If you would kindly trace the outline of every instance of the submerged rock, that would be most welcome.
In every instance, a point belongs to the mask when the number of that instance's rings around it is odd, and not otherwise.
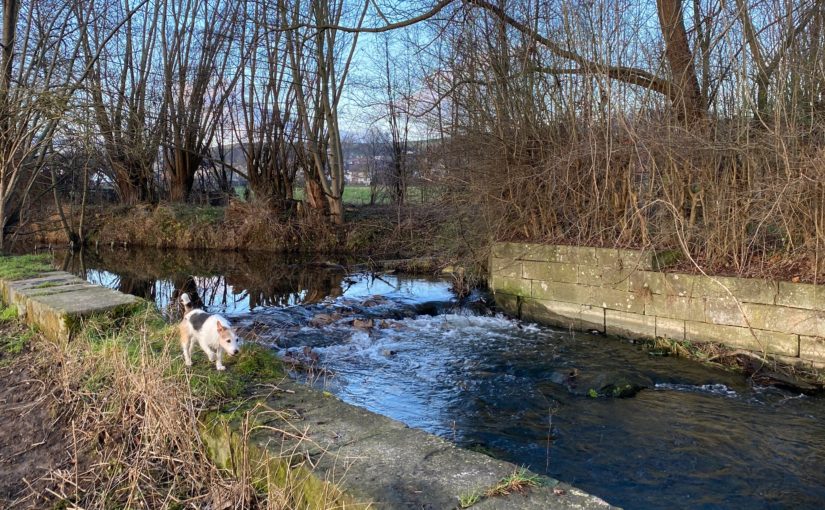
[[[319,327],[328,325],[334,323],[342,318],[341,314],[337,313],[320,313],[315,315],[309,322],[311,326],[315,327]]]
[[[363,300],[362,306],[369,308],[377,306],[387,304],[389,300],[383,296],[376,295],[371,297],[364,301]]]
[[[374,328],[375,324],[374,319],[353,319],[352,326],[357,329],[364,330],[370,330]]]
[[[641,390],[653,387],[654,383],[651,379],[639,373],[629,372],[588,372],[574,368],[565,370],[560,370],[553,373],[550,378],[552,382],[566,387],[571,394],[582,396],[599,397],[628,398],[635,396]]]

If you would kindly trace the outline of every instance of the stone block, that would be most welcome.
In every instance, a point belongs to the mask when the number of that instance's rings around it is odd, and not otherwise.
[[[558,245],[557,247],[555,262],[585,265],[597,265],[596,252],[596,248],[591,247],[569,246]]]
[[[520,278],[522,275],[522,262],[511,259],[502,259],[493,257],[491,260],[491,269],[490,274],[509,278]]]
[[[595,288],[595,292],[591,293],[590,298],[585,303],[610,309],[633,313],[643,314],[645,305],[644,300],[641,296],[633,292],[629,292],[607,288]]]
[[[705,322],[722,325],[729,325],[747,327],[748,325],[744,312],[746,304],[740,302],[734,298],[730,297],[710,297],[705,300]],[[775,328],[766,328],[770,330]]]
[[[655,336],[658,337],[671,339],[681,341],[685,339],[685,321],[683,320],[660,317],[655,317]]]
[[[739,302],[735,299],[729,298],[710,298],[706,300],[705,321],[713,324],[729,325],[813,336],[825,336],[825,312],[819,311],[753,303]]]
[[[558,257],[559,247],[555,245],[533,244],[522,244],[522,250],[518,258],[521,260],[529,261],[548,262],[553,262],[558,261]]]
[[[676,273],[665,273],[649,271],[638,271],[630,275],[629,280],[629,290],[636,291],[643,291],[654,294],[670,295],[680,297],[693,297],[694,284],[696,279],[695,275],[691,275]],[[702,297],[700,294],[695,297]]]
[[[594,329],[604,332],[604,309],[587,305],[550,300],[542,300],[529,298],[523,300],[521,307],[522,319],[569,329],[581,330]]]
[[[523,268],[522,277],[526,279],[537,280],[552,282],[575,283],[578,281],[578,273],[576,265],[567,263],[523,261]]]
[[[685,321],[685,340],[693,342],[716,342],[730,347],[743,349],[766,354],[777,354],[791,356],[798,356],[799,350],[799,335],[733,326],[721,325],[689,321]]]
[[[825,311],[811,310],[759,304],[743,303],[742,305],[751,327],[811,336],[818,336],[825,337]]]
[[[648,316],[636,313],[631,313],[615,310],[605,310],[605,326],[607,334],[631,338],[647,338],[651,339],[656,336],[655,317]]]
[[[580,305],[580,309],[581,329],[586,330],[594,329],[605,333],[605,309],[601,307],[590,305]]]
[[[734,297],[742,302],[768,304],[774,304],[778,291],[777,282],[769,280],[749,278],[721,277],[708,277],[702,276],[695,279],[694,292],[697,296],[710,298],[719,297]]]
[[[597,288],[573,283],[551,282],[533,280],[531,295],[533,298],[546,300],[559,301],[580,304],[594,304],[590,302],[594,292]]]
[[[786,282],[778,282],[778,293],[776,299],[776,304],[789,307],[818,310],[825,310],[825,286],[821,285],[805,284]]]
[[[595,251],[596,262],[599,266],[619,269],[640,270],[648,270],[652,269],[652,253],[647,251],[632,250],[624,249],[600,248]]]
[[[825,337],[805,336],[800,336],[800,340],[799,357],[804,360],[819,362],[825,362]]]
[[[634,271],[633,269],[622,269],[607,267],[584,265],[578,265],[578,282],[587,285],[608,287],[619,290],[630,291],[630,278]]]
[[[667,318],[701,322],[705,321],[705,305],[704,300],[695,298],[661,294],[650,294],[647,298],[645,304],[645,314]]]
[[[496,275],[492,275],[490,282],[490,286],[494,293],[500,293],[521,296],[530,296],[531,292],[531,281],[518,278],[509,278]]]
[[[515,317],[520,317],[520,299],[518,296],[502,293],[498,293],[494,295],[495,304],[500,310],[509,315]]]
[[[527,251],[527,245],[522,243],[499,242],[494,244],[492,248],[492,257],[495,258],[511,260],[517,260]]]

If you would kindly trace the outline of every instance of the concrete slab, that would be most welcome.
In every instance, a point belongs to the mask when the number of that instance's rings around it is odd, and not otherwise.
[[[128,308],[142,302],[139,298],[110,289],[90,284],[84,280],[66,272],[58,271],[43,272],[35,277],[2,282],[3,298],[6,303],[16,306],[20,317],[41,330],[51,339],[69,339],[80,319],[122,308]]]
[[[438,509],[457,508],[461,495],[477,491],[481,493],[518,469],[516,465],[475,452],[459,448],[439,437],[410,428],[399,422],[340,401],[334,396],[291,382],[278,385],[288,391],[266,399],[263,407],[273,411],[259,414],[256,420],[260,425],[247,441],[267,450],[275,457],[283,457],[283,452],[291,452],[292,458],[305,458],[312,464],[315,475],[333,482],[363,503],[372,503],[377,509],[402,509],[415,508]],[[483,499],[471,508],[478,509],[615,509],[604,501],[557,480],[545,477],[543,485],[523,492]],[[212,427],[204,435],[210,447],[229,446],[238,442],[215,436],[214,432],[232,430],[231,426]],[[282,431],[305,432],[298,441]],[[234,458],[232,452],[220,452],[217,457]]]

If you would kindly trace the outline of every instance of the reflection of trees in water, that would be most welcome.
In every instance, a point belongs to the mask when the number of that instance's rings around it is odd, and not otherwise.
[[[248,299],[250,308],[265,306],[273,306],[280,307],[301,304],[309,304],[318,302],[329,296],[334,297],[340,296],[342,291],[341,284],[344,274],[314,267],[288,266],[284,268],[277,268],[264,278],[257,278],[253,275],[245,274],[227,274],[226,279],[227,283],[232,289],[235,294]]]
[[[95,253],[61,255],[63,268],[82,276],[87,274],[86,266],[93,268],[88,275],[90,280],[156,302],[158,306],[173,321],[180,317],[179,296],[186,291],[196,306],[210,309],[231,309],[270,306],[278,307],[315,303],[329,297],[336,297],[342,294],[343,273],[329,268],[296,263],[268,255],[219,252],[198,252],[146,250],[105,250]]]
[[[116,288],[121,292],[134,295],[151,301],[155,301],[155,285],[156,281],[152,279],[143,279],[135,278],[125,275],[119,277],[119,283]]]

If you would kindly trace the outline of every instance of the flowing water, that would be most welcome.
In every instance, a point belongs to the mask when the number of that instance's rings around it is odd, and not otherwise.
[[[270,254],[254,254],[104,250],[95,256],[56,256],[56,264],[95,282],[152,299],[172,319],[178,311],[168,304],[182,291],[199,295],[208,310],[223,313],[239,326],[248,340],[267,343],[288,359],[318,357],[319,370],[295,373],[350,402],[475,449],[566,481],[624,508],[825,508],[825,399],[755,386],[739,375],[680,359],[654,356],[634,344],[610,337],[565,331],[510,319],[487,308],[483,293],[458,302],[445,280],[348,273],[334,264],[281,259]],[[591,391],[615,380],[645,387],[631,398],[591,397]]]

